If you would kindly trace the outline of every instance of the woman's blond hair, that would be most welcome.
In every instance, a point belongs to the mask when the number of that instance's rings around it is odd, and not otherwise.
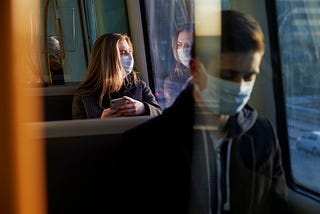
[[[106,93],[110,98],[110,94],[119,91],[124,85],[132,83],[130,81],[136,82],[138,78],[136,72],[132,71],[128,77],[124,79],[123,77],[124,73],[123,67],[121,65],[121,61],[119,47],[119,41],[125,40],[128,44],[130,48],[132,55],[133,53],[133,48],[132,43],[130,37],[124,34],[116,33],[107,33],[100,36],[94,43],[90,57],[86,76],[83,82],[79,86],[78,90],[79,94],[83,95],[87,95],[100,93],[99,96],[99,104],[102,105],[103,96],[104,97]]]

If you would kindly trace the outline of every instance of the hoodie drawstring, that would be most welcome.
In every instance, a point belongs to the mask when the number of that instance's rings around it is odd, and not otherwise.
[[[231,207],[230,196],[230,170],[231,154],[231,150],[233,141],[232,138],[227,141],[229,141],[228,145],[227,152],[226,175],[226,201],[223,206],[223,210],[226,211],[230,211]]]
[[[211,181],[210,176],[211,178],[210,162],[209,151],[207,139],[205,131],[202,131],[202,136],[204,140],[205,157],[206,163],[207,180],[208,182],[208,202],[206,203],[211,204],[211,186],[210,179]],[[209,208],[209,213],[211,213],[210,210],[210,205]]]
[[[225,141],[222,139],[215,140],[218,142],[214,142],[213,136],[211,135],[210,135],[213,145],[215,149],[215,153],[219,156],[217,160],[216,158],[217,163],[218,161],[216,170],[220,171],[218,172],[217,173],[219,178],[221,176],[220,161],[220,148],[223,143],[223,142],[227,143],[227,148],[226,165],[225,172],[226,178],[225,176],[226,182],[226,201],[223,205],[223,211],[227,212],[231,210],[230,191],[230,183],[231,157],[231,153],[233,141],[233,139],[231,138],[225,140]],[[219,194],[220,187],[217,187],[218,193],[218,208],[220,207],[221,199],[221,194]],[[204,135],[205,142],[206,141],[207,141],[205,137]],[[211,185],[210,184],[209,189]],[[212,195],[210,194],[209,194],[210,196]],[[220,200],[220,204],[219,202]]]

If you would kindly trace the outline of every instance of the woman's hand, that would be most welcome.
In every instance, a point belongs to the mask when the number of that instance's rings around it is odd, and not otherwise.
[[[144,113],[145,113],[145,107],[143,103],[139,101],[134,99],[127,96],[122,97],[126,100],[125,104],[118,107],[117,108],[119,114],[121,114],[121,116],[129,116],[140,115]]]
[[[105,109],[104,110],[101,115],[101,119],[106,118],[111,118],[125,116],[131,116],[140,115],[144,113],[145,112],[145,108],[143,103],[139,101],[134,99],[127,96],[123,96],[123,97],[125,100],[125,104],[116,107],[116,109],[107,108]]]
[[[116,109],[106,108],[102,113],[100,118],[102,119],[105,118],[111,118],[118,117],[122,116],[122,113],[117,110],[119,109]]]

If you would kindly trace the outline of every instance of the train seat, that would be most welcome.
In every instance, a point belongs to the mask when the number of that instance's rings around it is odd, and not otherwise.
[[[119,146],[121,139],[121,134],[128,129],[146,121],[153,117],[147,116],[141,116],[137,117],[115,118],[103,120],[99,119],[39,122],[27,124],[31,128],[42,128],[46,134],[35,136],[43,139],[45,144],[47,188],[48,204],[48,214],[75,213],[101,213],[116,209],[119,197],[123,197],[118,190],[121,184],[118,178],[121,174],[121,170],[118,166],[121,151]]]
[[[69,86],[62,85],[64,86],[55,86],[36,88],[32,88],[28,89],[29,91],[28,96],[37,96],[42,98],[44,111],[43,118],[44,121],[55,121],[68,120],[72,120],[72,106],[73,96],[77,86],[73,85]]]

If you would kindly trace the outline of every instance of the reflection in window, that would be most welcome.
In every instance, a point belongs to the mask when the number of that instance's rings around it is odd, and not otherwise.
[[[74,0],[68,1],[45,1],[42,10],[42,17],[43,26],[42,30],[43,40],[42,44],[43,46],[43,70],[42,72],[44,77],[45,85],[63,85],[81,81],[85,74],[86,66],[83,42],[83,36],[80,21],[80,14],[78,2]],[[53,47],[56,39],[59,44],[59,48]]]
[[[194,0],[182,0],[178,1],[174,0],[152,0],[154,1],[145,0],[144,2],[146,14],[149,43],[149,51],[151,56],[154,81],[156,95],[161,106],[164,108],[166,107],[165,102],[163,87],[164,80],[174,66],[175,62],[171,45],[172,34],[177,31],[182,26],[185,24],[194,24],[194,16],[193,12],[194,6]],[[221,8],[229,8],[229,0],[221,0]]]
[[[171,39],[174,32],[180,27],[185,24],[193,22],[193,1],[191,0],[171,1],[173,0],[160,0],[150,1],[146,0],[145,3],[145,9],[147,17],[147,25],[149,39],[151,60],[154,74],[155,92],[159,102],[162,107],[165,107],[165,102],[163,88],[163,83],[165,78],[169,73],[174,64],[174,60],[173,53],[171,45]]]
[[[52,85],[63,85],[65,84],[63,68],[64,51],[62,45],[61,39],[60,39],[56,36],[50,36],[47,38],[48,42],[48,50],[49,66],[51,81]]]

